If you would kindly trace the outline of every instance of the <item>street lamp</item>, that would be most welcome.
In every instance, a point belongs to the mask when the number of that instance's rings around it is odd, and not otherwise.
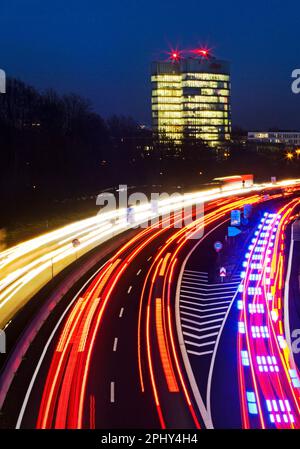
[[[291,161],[294,157],[294,154],[292,152],[288,152],[287,154],[286,152],[286,156],[287,160]]]

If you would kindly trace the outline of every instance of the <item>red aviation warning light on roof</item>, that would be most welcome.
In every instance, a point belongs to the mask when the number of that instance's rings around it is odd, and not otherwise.
[[[208,58],[210,55],[210,50],[206,48],[199,48],[191,50],[192,53],[198,56],[205,57],[203,58]]]
[[[193,57],[199,57],[202,59],[207,59],[212,57],[211,51],[209,48],[205,47],[201,47],[197,48],[188,50],[179,50],[176,48],[170,48],[172,49],[168,52],[168,59],[172,62],[178,62],[184,58],[187,57],[187,58],[192,56],[190,55],[193,55]]]
[[[173,49],[169,52],[169,57],[172,62],[178,62],[182,57],[182,52],[181,50]]]

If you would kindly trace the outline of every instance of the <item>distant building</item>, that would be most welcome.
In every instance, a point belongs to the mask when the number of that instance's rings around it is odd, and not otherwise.
[[[159,140],[170,140],[177,144],[182,143],[184,139],[191,140],[201,139],[214,148],[230,140],[231,128],[230,87],[230,70],[228,62],[215,59],[210,56],[207,50],[192,50],[186,58],[176,51],[172,53],[170,61],[153,63],[151,79],[152,85],[152,120],[153,130]]]
[[[253,142],[271,144],[283,144],[291,146],[300,146],[300,132],[296,132],[290,131],[287,132],[283,131],[279,131],[273,132],[248,132],[248,141]]]

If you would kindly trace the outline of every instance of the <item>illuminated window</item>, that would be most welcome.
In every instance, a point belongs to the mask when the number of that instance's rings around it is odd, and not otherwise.
[[[179,73],[181,66],[170,66],[170,63],[161,63],[160,71],[168,70],[171,73],[161,73],[153,74],[151,78],[152,84],[152,106],[153,128],[157,131],[158,135],[178,141],[183,136],[187,138],[200,139],[207,142],[211,146],[215,146],[221,141],[230,140],[230,111],[228,106],[230,91],[230,76],[225,74],[203,73]]]

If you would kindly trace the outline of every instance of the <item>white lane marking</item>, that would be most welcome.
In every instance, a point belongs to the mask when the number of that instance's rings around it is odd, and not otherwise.
[[[136,274],[138,277],[139,275],[140,274],[142,270],[140,268]]]
[[[215,341],[214,341],[210,340],[212,341],[201,343],[199,343],[195,344],[194,342],[186,341],[185,342],[186,344],[190,344],[195,346],[196,345],[197,347],[201,347],[214,345]]]
[[[183,275],[183,277],[187,276],[192,277],[199,277],[208,278],[208,274],[202,273],[204,274],[198,273],[200,274],[196,274],[189,272],[185,271]]]
[[[131,292],[132,288],[132,287],[131,285],[128,289],[127,293],[129,294]]]
[[[188,280],[186,281],[201,282],[207,282],[207,279],[209,278],[205,278],[201,276],[197,276],[188,274],[183,274],[182,279],[183,281]],[[229,280],[227,281],[226,279],[225,282],[223,284],[219,282],[217,283],[210,283],[207,285],[216,286],[221,286],[225,284],[231,284],[240,283],[242,279],[241,280],[240,276],[236,276],[238,277],[233,277]]]
[[[181,266],[181,270],[179,274],[176,291],[175,310],[176,322],[176,326],[180,348],[181,350],[182,356],[192,391],[200,413],[204,422],[205,427],[209,429],[213,429],[213,424],[211,414],[209,414],[205,406],[195,378],[193,372],[185,345],[184,338],[182,333],[180,317],[181,312],[180,307],[180,288],[183,274],[187,263],[191,255],[204,239],[205,239],[213,232],[221,226],[228,222],[227,218],[220,223],[212,229],[201,239],[197,242],[187,255]],[[220,314],[212,314],[212,316],[221,315]],[[207,314],[206,318],[209,316]]]
[[[197,352],[189,350],[187,350],[187,353],[194,355],[200,356],[205,355],[212,354],[213,352],[213,351]]]
[[[216,341],[217,340],[210,340],[209,342],[203,343],[196,343],[191,341],[185,340],[185,343],[189,345],[197,347],[201,347],[211,345],[215,345]]]
[[[219,313],[205,315],[205,318],[217,316],[224,315],[226,314],[225,310],[224,312],[217,312]],[[186,315],[195,317],[200,318],[199,315],[198,315],[191,313],[183,311],[180,311],[181,314],[185,314]],[[187,309],[189,309],[191,308],[184,306],[180,306],[185,308]]]
[[[123,306],[120,310],[119,317],[120,318],[122,318],[124,312],[124,308]]]
[[[215,344],[215,341],[213,340],[208,341],[200,343],[196,343],[188,340],[185,340],[185,343],[188,344],[195,346],[200,347],[210,346]]]
[[[183,295],[182,294],[180,298],[182,303],[183,300],[185,300],[181,298],[186,298],[184,299],[198,302],[201,302],[207,305],[208,305],[212,303],[212,301],[216,301],[219,303],[221,303],[225,301],[231,301],[233,295],[222,297],[215,296],[211,298],[204,298],[199,295],[200,296]]]
[[[115,337],[113,347],[113,352],[116,352],[117,351],[118,339],[119,338]]]
[[[34,372],[29,385],[23,402],[21,408],[16,425],[16,429],[20,429],[25,412],[33,386],[35,382],[40,369],[49,347],[61,323],[69,310],[85,288],[91,281],[102,269],[107,263],[106,261],[87,281],[76,294],[73,299],[66,308],[62,314],[45,345],[42,353]]]
[[[180,296],[183,297],[195,299],[200,297],[201,298],[204,300],[224,299],[228,299],[228,298],[232,299],[232,298],[235,293],[236,289],[231,294],[227,294],[230,292],[224,292],[224,295],[217,294],[215,293],[207,295],[202,293],[193,292],[189,291],[185,291],[181,290],[181,292]],[[189,295],[183,294],[181,293],[189,293]]]
[[[204,278],[197,278],[186,276],[183,277],[183,282],[193,282],[197,283],[201,285],[209,285],[208,283],[208,279]]]
[[[217,298],[214,298],[207,303],[205,299],[191,298],[194,301],[188,300],[181,300],[181,303],[184,303],[196,305],[206,308],[212,306],[226,304],[228,304],[232,301],[230,300],[222,300],[218,301]],[[215,302],[210,302],[212,301],[217,301]]]
[[[188,269],[184,270],[184,273],[187,272],[188,272],[207,275],[209,274],[207,272],[199,271],[192,270]]]
[[[217,337],[215,346],[214,348],[210,366],[209,374],[208,378],[207,389],[206,404],[207,402],[207,411],[210,417],[210,418],[212,422],[211,403],[211,391],[212,379],[214,367],[216,356],[218,350],[219,344],[223,330],[229,315],[230,311],[237,296],[238,292],[238,289],[232,299],[232,301],[228,308],[226,313],[220,330]]]
[[[182,317],[181,320],[182,321],[191,323],[196,324],[199,326],[202,326],[208,324],[219,322],[223,320],[223,318],[220,318],[212,320],[202,322],[198,320],[198,321],[185,318],[186,317]]]
[[[201,293],[193,291],[185,290],[181,290],[181,294],[179,295],[182,297],[206,301],[221,300],[225,300],[230,298],[230,300],[231,300],[235,293],[236,289],[232,292],[224,292],[222,295],[217,293],[210,294],[208,295]]]
[[[111,382],[110,387],[110,402],[113,403],[115,402],[115,382]]]
[[[152,259],[152,256],[151,256],[146,260],[149,261]]]
[[[232,286],[228,286],[230,285],[224,283],[223,286],[213,288],[209,288],[211,284],[208,284],[202,285],[202,289],[200,283],[198,283],[183,281],[182,283],[185,287],[186,288],[199,290],[207,292],[210,291],[218,291],[231,290],[235,290],[239,283],[234,283],[236,284]],[[192,286],[195,285],[196,285],[196,287]]]
[[[182,306],[182,305],[179,307],[189,310],[191,310],[199,312],[205,312],[203,313],[209,312],[216,311],[220,310],[225,309],[227,310],[228,306],[216,307],[218,308],[203,309],[199,308],[202,306],[198,306],[198,308],[195,308],[187,306]],[[226,312],[225,310],[224,312],[220,312],[225,314]],[[208,316],[210,315],[205,315]]]
[[[194,338],[198,340],[202,340],[207,338],[217,336],[218,334],[218,332],[215,332],[201,336],[196,335],[188,332],[183,331],[183,335]]]
[[[209,290],[221,290],[225,288],[234,288],[241,282],[236,281],[234,282],[226,282],[222,284],[205,284],[205,288],[206,287],[217,287]],[[184,280],[183,278],[182,284],[195,285],[201,285],[201,283],[200,282],[196,282],[189,280]],[[232,285],[234,287],[228,287]],[[207,288],[205,289],[208,290]]]
[[[239,281],[235,281],[233,282],[224,282],[223,286],[224,285],[238,285],[240,282],[241,281],[237,282]],[[220,283],[215,283],[211,284],[208,285],[212,286],[216,286],[220,287]]]
[[[228,282],[224,281],[223,283],[209,283],[206,281],[200,279],[188,278],[183,277],[182,282],[183,283],[184,283],[192,285],[201,285],[207,289],[211,287],[216,289],[219,288],[221,288],[220,289],[233,284],[238,284],[242,281],[237,281]]]
[[[219,325],[215,325],[210,327],[202,328],[195,327],[184,324],[181,326],[184,328],[193,330],[197,332],[203,332],[211,330],[218,329],[221,327],[221,322]]]

